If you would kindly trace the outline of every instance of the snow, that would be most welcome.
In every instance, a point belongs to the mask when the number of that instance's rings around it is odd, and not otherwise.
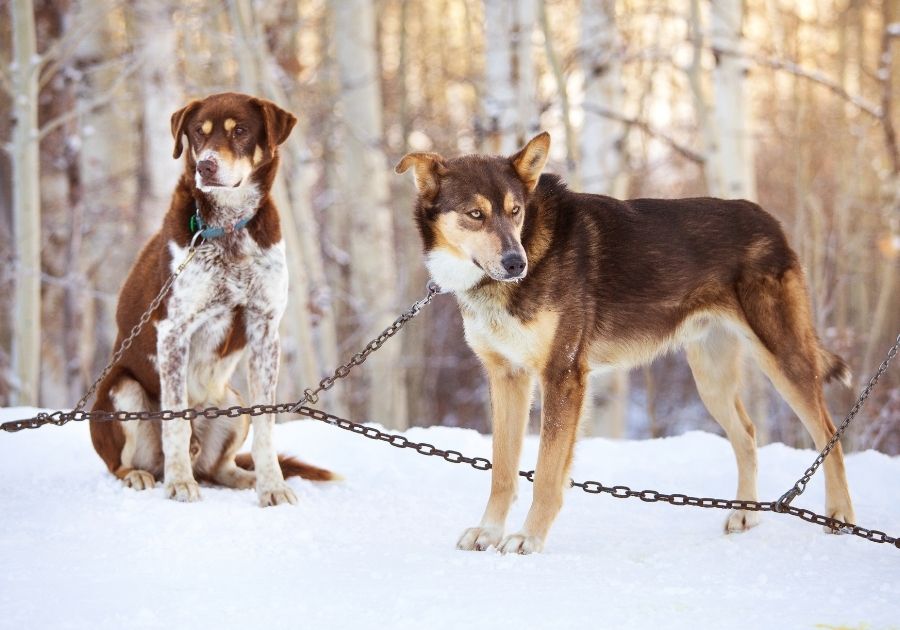
[[[476,524],[488,493],[489,473],[400,450],[311,420],[276,427],[278,449],[339,472],[346,480],[323,485],[291,479],[300,505],[261,509],[253,492],[204,487],[201,503],[180,504],[164,499],[160,489],[136,493],[109,476],[91,446],[86,425],[76,423],[0,436],[0,628],[158,628],[181,627],[252,628],[516,628],[896,628],[900,621],[900,550],[849,536],[834,536],[791,516],[765,513],[759,527],[740,535],[723,535],[725,511],[654,504],[570,491],[543,554],[520,556],[455,551],[454,544],[464,528]],[[646,441],[582,440],[577,449],[573,477],[704,496],[731,497],[736,480],[731,447],[722,437],[695,431],[676,437]],[[869,451],[847,456],[848,472],[860,524],[900,535],[900,458]],[[774,443],[759,451],[761,497],[773,498],[789,487],[815,456]],[[490,438],[468,430],[439,427],[406,431],[407,437],[471,455],[490,456]],[[819,474],[796,504],[820,510],[823,504],[823,480]],[[510,519],[510,531],[522,524],[532,493],[525,480]],[[522,467],[534,467],[537,437],[527,438]],[[0,409],[0,421],[30,416],[33,409]]]

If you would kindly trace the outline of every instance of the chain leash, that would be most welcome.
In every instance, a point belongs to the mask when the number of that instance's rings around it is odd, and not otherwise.
[[[27,429],[36,429],[48,424],[60,426],[71,421],[96,421],[103,422],[116,421],[193,419],[197,418],[212,419],[225,416],[233,418],[245,415],[252,417],[267,414],[282,414],[291,413],[305,403],[316,404],[319,394],[331,388],[336,381],[346,377],[356,367],[365,362],[367,358],[421,312],[442,291],[434,282],[428,282],[426,296],[415,302],[376,337],[346,363],[337,368],[332,375],[323,378],[315,389],[306,388],[302,399],[296,402],[276,404],[259,404],[247,407],[237,405],[226,408],[212,406],[202,409],[126,411],[83,411],[84,406],[99,384],[131,344],[171,287],[177,277],[183,270],[196,252],[193,241],[188,255],[170,277],[129,335],[122,343],[110,362],[72,411],[42,412],[31,418],[0,423],[0,430],[12,433]]]
[[[147,411],[102,411],[84,412],[82,408],[99,383],[131,343],[195,253],[193,241],[188,255],[164,285],[159,294],[115,354],[111,361],[72,412],[41,413],[33,418],[2,423],[0,430],[11,432],[41,427],[47,424],[61,425],[73,420],[113,421],[162,420],[251,416],[292,413],[311,418],[353,433],[403,449],[411,449],[421,455],[440,458],[450,463],[465,464],[483,472],[492,469],[491,461],[482,457],[469,457],[456,450],[438,448],[429,443],[413,441],[402,435],[385,432],[375,427],[354,422],[309,406],[317,403],[319,394],[332,388],[336,381],[344,378],[422,311],[442,291],[434,282],[428,282],[426,296],[414,303],[380,334],[331,375],[323,378],[315,389],[307,388],[302,399],[294,403],[259,404],[248,407],[234,406],[226,408],[210,407],[200,410],[196,409]],[[802,493],[806,485],[859,411],[900,347],[900,333],[897,340],[830,441],[796,484],[777,501],[730,500],[707,497],[697,497],[676,493],[669,494],[650,489],[636,490],[624,485],[606,486],[597,481],[570,481],[570,486],[591,494],[609,494],[616,498],[637,498],[646,503],[662,502],[677,506],[756,511],[771,511],[795,516],[805,521],[826,526],[836,532],[847,533],[881,544],[886,543],[900,549],[900,538],[893,537],[880,530],[869,529],[790,505],[790,500]],[[536,471],[520,471],[517,475],[534,484]]]

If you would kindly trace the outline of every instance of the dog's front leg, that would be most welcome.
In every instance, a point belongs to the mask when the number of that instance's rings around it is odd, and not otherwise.
[[[527,422],[533,384],[533,379],[526,371],[512,366],[505,360],[495,355],[481,357],[487,370],[491,396],[493,435],[493,460],[491,493],[480,525],[466,530],[458,541],[457,549],[483,551],[490,546],[498,547],[504,534],[505,522],[510,508],[516,497],[519,480],[517,471],[525,426]]]
[[[180,410],[188,407],[187,383],[187,374],[190,344],[190,331],[189,322],[180,322],[176,324],[171,320],[164,320],[159,323],[157,331],[157,355],[159,363],[161,391],[161,404],[163,409]],[[168,497],[179,501],[188,502],[200,500],[199,486],[194,478],[190,456],[191,425],[189,420],[167,420],[162,422],[162,444],[164,456],[164,490]]]
[[[297,500],[295,494],[284,480],[273,441],[274,418],[270,414],[253,417],[252,424],[253,429],[252,456],[256,473],[256,486],[260,505],[265,506],[279,505],[287,503],[296,504]],[[251,401],[273,404],[275,399],[280,357],[280,347],[276,317],[262,315],[260,323],[249,330],[250,354],[248,365],[249,369],[248,379]]]
[[[586,389],[587,369],[578,358],[571,360],[565,357],[563,364],[551,365],[546,368],[542,377],[542,411],[540,445],[534,482],[534,496],[532,504],[521,532],[506,537],[498,549],[503,553],[527,554],[542,551],[549,530],[562,505],[564,489],[569,486],[569,471]]]

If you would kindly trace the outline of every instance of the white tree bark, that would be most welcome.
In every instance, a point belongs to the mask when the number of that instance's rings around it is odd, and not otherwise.
[[[516,0],[514,4],[514,20],[512,32],[513,66],[513,82],[516,99],[516,112],[515,145],[513,152],[540,131],[540,126],[536,88],[537,84],[534,64],[533,37],[537,14],[536,0]]]
[[[386,160],[380,148],[382,133],[380,74],[375,37],[375,14],[372,0],[334,0],[332,4],[335,33],[335,44],[341,88],[339,98],[342,117],[342,139],[339,145],[338,161],[341,166],[338,179],[344,209],[349,219],[350,289],[356,307],[361,338],[368,338],[391,322],[396,315],[396,295],[398,286],[391,210],[386,205],[388,194]],[[401,344],[388,343],[368,360],[363,374],[369,385],[366,395],[366,417],[393,428],[405,428],[408,424],[402,368],[399,364]]]
[[[518,148],[516,135],[517,121],[517,95],[513,88],[511,36],[514,26],[514,4],[509,0],[484,0],[485,79],[483,108],[484,114],[484,130],[487,140],[485,151],[497,154],[511,154]]]
[[[625,195],[624,148],[626,129],[622,122],[600,114],[598,108],[621,114],[624,104],[624,87],[621,74],[620,39],[615,17],[615,0],[582,0],[581,8],[582,14],[580,44],[584,99],[580,154],[580,183],[585,192],[621,197]],[[627,370],[607,371],[591,375],[590,422],[585,422],[585,431],[594,434],[618,438],[624,436],[628,411],[629,383]]]
[[[181,161],[172,159],[172,142],[169,115],[184,105],[185,98],[177,72],[177,30],[171,20],[172,7],[166,1],[146,3],[136,3],[134,8],[143,63],[140,69],[138,87],[140,91],[142,112],[141,151],[142,161],[140,165],[141,180],[138,198],[138,235],[144,239],[157,229],[168,207],[173,190],[183,168]]]
[[[34,10],[31,0],[14,0],[11,4],[12,10],[15,70],[13,74],[14,88],[13,110],[14,124],[12,137],[13,191],[13,231],[15,246],[15,274],[14,320],[16,331],[12,339],[12,369],[18,380],[18,390],[13,392],[11,404],[36,406],[39,402],[41,322],[41,258],[41,222],[38,126],[38,62],[35,31]]]
[[[596,108],[600,108],[621,114],[624,102],[624,87],[621,74],[620,41],[615,15],[615,0],[582,0],[582,18],[580,38],[580,45],[584,83],[584,119],[581,137],[580,164],[580,179],[584,191],[621,197],[625,194],[624,159],[624,144],[626,129],[623,123],[600,114]]]
[[[718,151],[710,166],[719,166],[719,189],[712,192],[717,196],[755,200],[756,192],[753,146],[749,122],[749,110],[744,86],[747,67],[743,56],[732,54],[720,54],[716,51],[742,51],[742,27],[744,4],[743,0],[717,0],[710,5],[711,19],[711,43],[717,61],[713,70],[713,79],[715,106],[714,115],[718,141]]]

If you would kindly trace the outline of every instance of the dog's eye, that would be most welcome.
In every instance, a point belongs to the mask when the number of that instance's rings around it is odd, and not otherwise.
[[[521,209],[519,205],[514,205],[510,212],[512,216],[515,216],[519,214]]]
[[[479,210],[475,209],[477,210],[472,210],[468,212],[467,213],[468,216],[474,219],[478,220],[483,218],[483,213]]]
[[[240,136],[244,134],[246,130],[244,127],[240,126],[236,126],[233,131],[234,135],[236,136]]]

